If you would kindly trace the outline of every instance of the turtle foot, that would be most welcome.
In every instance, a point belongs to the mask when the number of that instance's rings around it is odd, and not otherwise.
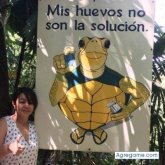
[[[83,142],[85,135],[86,131],[85,130],[81,128],[78,128],[74,130],[70,135],[71,140],[76,144],[81,144]]]
[[[92,132],[94,141],[96,144],[102,144],[104,141],[105,143],[105,141],[107,138],[107,133],[103,130],[100,128],[97,129]]]

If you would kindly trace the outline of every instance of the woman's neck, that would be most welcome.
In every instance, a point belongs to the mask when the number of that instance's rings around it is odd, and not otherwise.
[[[18,124],[24,125],[27,126],[29,122],[28,123],[28,118],[22,117],[21,115],[21,117],[16,113],[12,116],[14,121]]]

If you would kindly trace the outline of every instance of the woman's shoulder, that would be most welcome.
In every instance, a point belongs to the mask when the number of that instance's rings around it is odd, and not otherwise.
[[[7,127],[7,124],[6,117],[2,117],[1,119],[0,117],[0,129],[1,131],[5,129],[6,131]]]
[[[1,119],[5,121],[8,123],[10,121],[12,121],[12,116],[6,116]]]
[[[30,126],[31,125],[34,125],[34,121],[29,121]]]
[[[0,125],[4,124],[5,122],[6,124],[6,117],[1,117],[0,120]]]
[[[29,130],[33,137],[36,137],[37,135],[36,126],[35,128],[35,123],[31,121],[29,123]]]
[[[5,124],[6,126],[10,126],[14,124],[14,121],[12,116],[4,116],[6,117],[2,117],[0,123],[1,124]]]
[[[35,129],[35,125],[34,121],[29,121],[30,128]]]
[[[1,117],[0,120],[0,124],[6,123],[8,120],[11,120],[11,116],[3,116],[5,117]]]

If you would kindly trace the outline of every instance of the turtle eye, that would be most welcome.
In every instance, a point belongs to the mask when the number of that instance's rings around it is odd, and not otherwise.
[[[79,47],[80,48],[84,47],[85,43],[84,40],[80,40],[78,45]]]
[[[104,42],[104,47],[108,49],[110,46],[110,40],[106,39]]]

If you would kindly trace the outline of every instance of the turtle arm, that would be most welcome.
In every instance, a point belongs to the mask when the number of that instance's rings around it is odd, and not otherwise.
[[[54,81],[50,90],[49,97],[52,107],[53,105],[54,107],[65,94],[67,89],[67,81],[65,77],[65,75],[58,73],[57,73]]]
[[[135,81],[127,77],[123,78],[119,83],[119,85],[122,91],[124,91],[126,93],[131,95],[131,97],[130,101],[129,101],[127,106],[125,107],[128,113],[129,114],[130,114],[144,103],[148,98],[150,94],[149,93],[148,89],[141,83]]]
[[[141,83],[135,81],[127,77],[124,77],[124,78],[120,80],[119,85],[121,90],[125,93],[130,94],[131,97],[127,105],[124,105],[122,110],[121,112],[117,114],[113,114],[112,116],[112,120],[119,120],[123,119],[127,117],[139,107],[147,100],[150,94],[147,88]]]

